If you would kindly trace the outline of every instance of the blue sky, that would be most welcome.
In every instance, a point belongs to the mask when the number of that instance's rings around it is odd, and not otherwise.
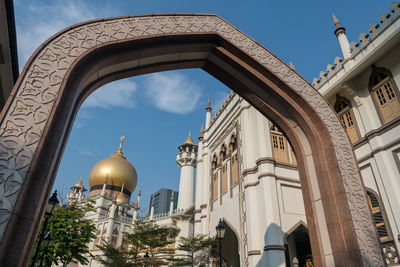
[[[143,195],[142,210],[147,213],[149,195],[162,187],[178,190],[179,183],[179,169],[175,162],[177,146],[183,142],[191,128],[195,141],[205,117],[204,108],[209,95],[215,110],[230,90],[203,71],[195,69],[165,72],[134,77],[111,83],[95,91],[85,102],[79,111],[61,162],[54,188],[68,194],[70,186],[83,176],[86,187],[88,187],[88,176],[95,163],[115,152],[118,148],[120,135],[126,135],[124,153],[129,161],[134,165],[138,173],[138,186],[133,195],[132,200],[136,197],[138,187],[142,188]],[[333,33],[332,12],[336,15],[345,28],[350,42],[357,40],[361,32],[367,32],[370,23],[378,23],[380,14],[390,10],[391,1],[354,0],[350,1],[273,1],[269,0],[257,1],[191,1],[187,0],[129,1],[30,0],[14,0],[20,65],[21,69],[35,49],[50,36],[66,27],[79,22],[96,18],[137,14],[160,13],[216,13],[250,36],[288,63],[292,60],[298,72],[311,82],[327,64],[332,64],[336,56],[342,56],[338,42]]]

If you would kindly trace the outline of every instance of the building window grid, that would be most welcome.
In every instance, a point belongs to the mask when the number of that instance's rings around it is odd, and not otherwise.
[[[279,148],[278,145],[277,136],[276,135],[272,135],[273,145],[274,148]]]
[[[377,88],[375,91],[375,92],[377,96],[381,106],[385,104],[386,104],[386,100],[381,88]]]
[[[280,136],[279,138],[279,142],[280,148],[281,150],[285,150],[284,138]]]

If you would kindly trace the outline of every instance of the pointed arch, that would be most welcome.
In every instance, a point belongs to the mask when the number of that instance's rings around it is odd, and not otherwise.
[[[343,260],[348,264],[381,266],[384,262],[379,252],[379,242],[373,225],[358,169],[351,145],[335,113],[323,97],[307,82],[272,53],[217,15],[189,14],[161,14],[122,17],[94,20],[72,26],[54,35],[38,48],[27,63],[1,113],[0,136],[0,161],[9,186],[0,197],[1,209],[0,234],[0,265],[21,266],[28,262],[30,253],[66,142],[79,106],[89,94],[102,85],[115,80],[137,75],[167,70],[189,68],[201,68],[231,88],[263,114],[276,123],[286,134],[296,153],[311,238],[316,265],[323,266],[333,261],[339,266]]]

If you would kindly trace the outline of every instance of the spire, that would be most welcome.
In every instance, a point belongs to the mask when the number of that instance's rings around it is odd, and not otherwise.
[[[114,154],[117,156],[119,156],[125,158],[123,155],[122,148],[123,142],[125,138],[125,136],[121,136],[120,141],[120,145],[118,151]]]
[[[171,196],[171,202],[175,201],[174,200],[174,192],[172,189]]]
[[[108,180],[108,174],[107,172],[106,178],[105,178],[101,194],[101,196],[105,196],[106,188]]]
[[[206,111],[210,111],[210,113],[212,109],[211,106],[210,97],[208,97],[207,105],[206,110]]]
[[[202,124],[199,137],[198,136],[199,141],[203,140],[204,134],[204,124]]]
[[[341,25],[339,21],[335,15],[336,14],[332,14],[333,20],[335,27],[334,33],[337,37],[339,33],[345,33],[345,28]]]
[[[211,112],[212,110],[210,101],[210,97],[208,97],[208,101],[206,109],[206,116],[205,129],[208,129],[209,126],[211,121]]]
[[[333,14],[332,13],[333,20],[335,27],[334,33],[335,35],[338,39],[342,52],[344,59],[347,59],[351,57],[350,45],[346,35],[345,29],[340,23],[336,16]]]
[[[139,198],[141,195],[141,189],[140,187],[138,194]]]
[[[80,176],[80,180],[74,185],[74,187],[78,187],[79,188],[83,185],[83,181],[82,180],[83,176]]]
[[[336,28],[340,27],[340,23],[338,19],[337,18],[334,13],[332,13],[333,21],[336,27]]]
[[[189,130],[189,135],[187,139],[185,140],[185,144],[194,144],[194,143],[191,137],[191,130]]]

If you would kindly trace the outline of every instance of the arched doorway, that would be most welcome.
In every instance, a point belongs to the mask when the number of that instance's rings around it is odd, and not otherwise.
[[[224,221],[225,228],[226,228],[224,237],[222,241],[222,257],[226,266],[233,267],[240,267],[239,248],[238,238],[237,236],[233,229],[229,226],[229,224]]]
[[[305,267],[312,266],[312,254],[310,241],[308,233],[308,229],[304,223],[299,223],[294,226],[287,234],[285,237],[285,244],[286,252],[285,250],[286,258],[286,266],[293,266],[293,259],[297,257],[299,267]]]
[[[0,264],[7,266],[22,266],[28,261],[30,252],[67,138],[76,113],[83,100],[94,90],[107,82],[135,75],[173,69],[192,68],[201,68],[230,87],[278,125],[287,135],[297,155],[314,259],[316,266],[336,265],[340,266],[383,265],[379,244],[356,163],[349,140],[335,113],[317,91],[294,71],[262,46],[216,15],[184,14],[163,15],[130,16],[89,21],[67,28],[52,37],[37,49],[26,65],[1,114],[0,137],[0,156],[2,180],[0,196],[1,209],[0,232]]]

